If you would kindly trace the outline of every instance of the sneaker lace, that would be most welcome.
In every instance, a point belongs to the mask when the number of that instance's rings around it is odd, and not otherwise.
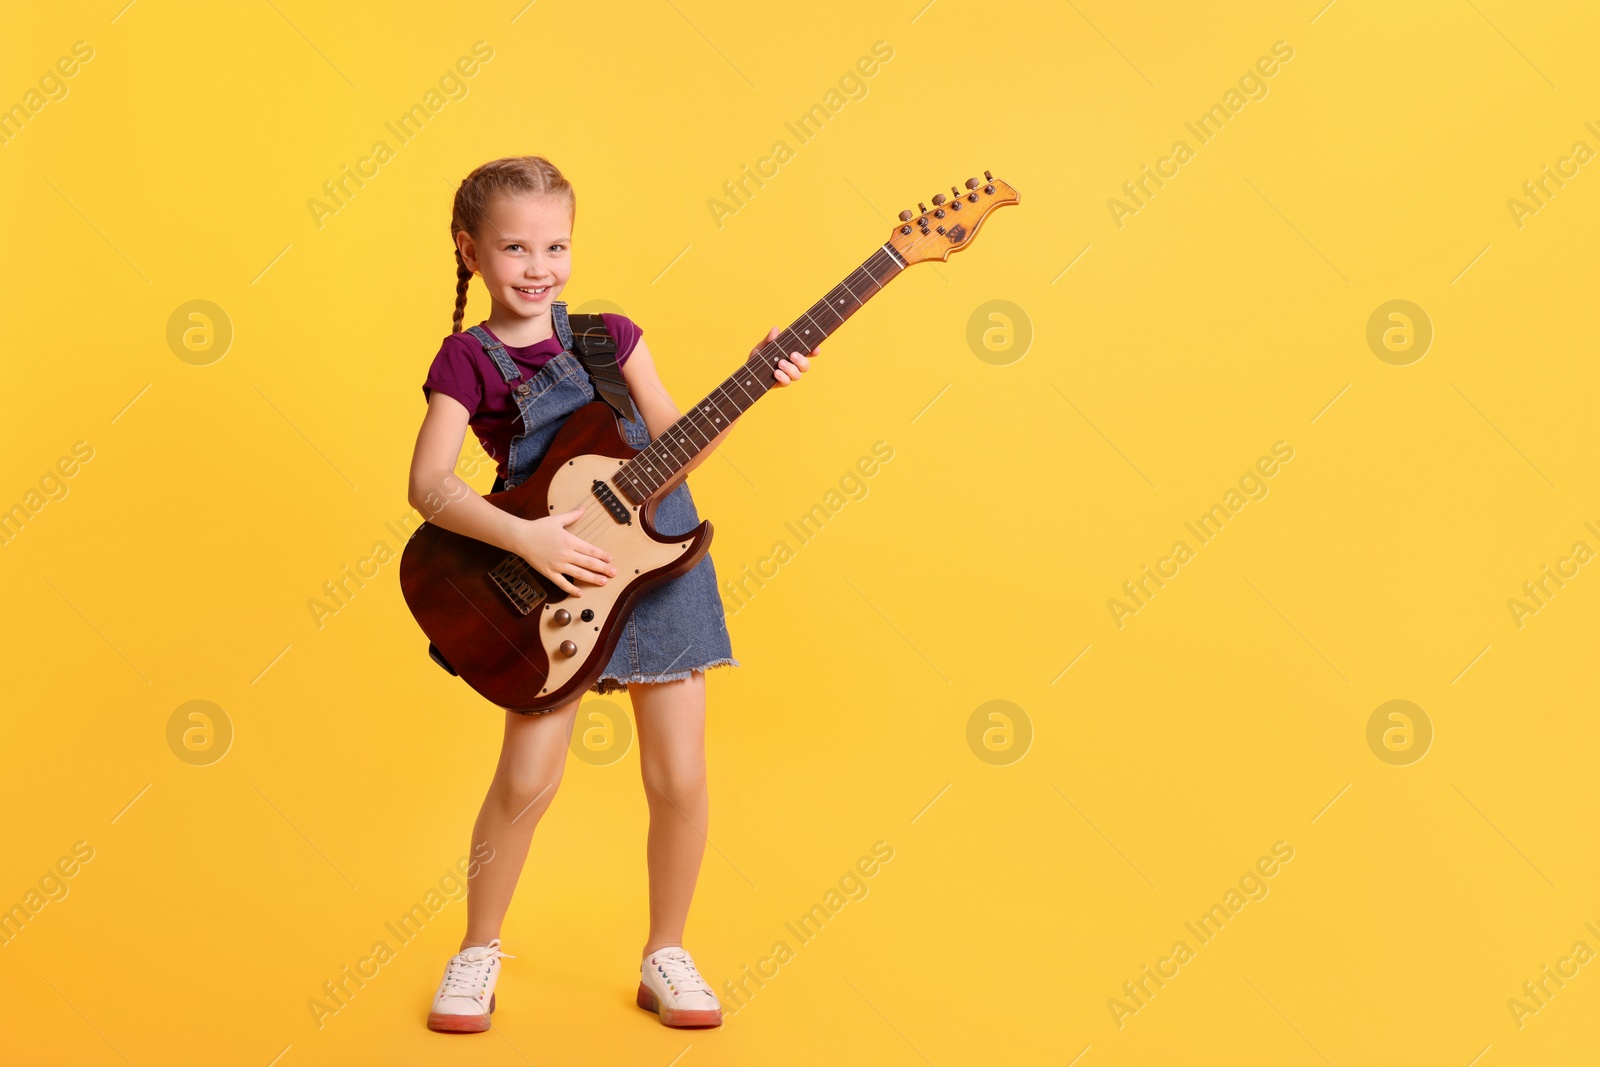
[[[679,955],[658,952],[655,956],[656,966],[679,992],[712,992],[711,988],[699,973],[691,958],[687,954]]]
[[[488,972],[494,961],[501,958],[516,958],[499,950],[499,940],[495,939],[487,945],[469,947],[451,958],[447,966],[444,987],[444,995],[477,996],[482,990]]]

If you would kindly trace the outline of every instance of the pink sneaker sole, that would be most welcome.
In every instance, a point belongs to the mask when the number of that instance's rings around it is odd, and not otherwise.
[[[721,1026],[722,1016],[720,1009],[705,1009],[697,1010],[664,1008],[660,1005],[659,998],[641,980],[636,996],[636,1002],[639,1007],[658,1014],[662,1023],[668,1027],[681,1028],[707,1028]]]
[[[469,1015],[449,1014],[430,1012],[428,1018],[427,1025],[430,1030],[447,1033],[470,1033],[487,1031],[490,1027],[490,1015]],[[494,1013],[497,994],[491,994],[489,1013]]]

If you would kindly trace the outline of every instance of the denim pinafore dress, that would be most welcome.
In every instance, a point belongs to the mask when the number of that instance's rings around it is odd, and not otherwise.
[[[740,665],[733,655],[710,551],[689,571],[647,591],[632,609],[615,650],[591,692],[601,693],[627,688],[628,683],[653,683],[681,679],[716,666]],[[568,415],[596,399],[596,391],[582,362],[573,352],[573,337],[564,301],[554,301],[550,312],[562,349],[524,383],[521,370],[495,338],[479,325],[470,329],[507,382],[512,384],[524,431],[510,442],[506,478],[497,480],[492,491],[514,487],[528,478],[536,469]],[[685,480],[659,502],[653,525],[662,536],[682,535],[701,523]],[[649,431],[630,396],[631,418],[623,423],[625,440],[635,449],[644,449],[650,442]]]

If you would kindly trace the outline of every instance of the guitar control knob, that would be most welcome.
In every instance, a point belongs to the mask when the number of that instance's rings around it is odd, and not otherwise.
[[[908,208],[899,213],[898,219],[903,222],[909,222],[914,217],[913,213]]]
[[[968,190],[974,190],[980,187],[982,184],[978,178],[975,177],[967,179],[965,186]]]
[[[568,625],[571,621],[571,614],[565,609],[559,609],[553,613],[553,620],[556,625],[561,626]]]
[[[589,622],[593,620],[594,616],[594,610],[585,608],[581,613],[580,618],[585,622]]]
[[[573,642],[569,640],[563,641],[559,647],[560,652],[567,657],[571,657],[577,654],[577,645]]]
[[[944,204],[947,198],[942,194],[935,194],[931,200],[936,207]]]

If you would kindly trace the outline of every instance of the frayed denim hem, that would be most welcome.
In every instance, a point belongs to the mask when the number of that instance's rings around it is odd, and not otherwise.
[[[719,666],[740,666],[736,658],[724,657],[700,666],[683,670],[652,675],[634,674],[624,679],[611,676],[603,676],[589,691],[600,694],[616,691],[625,691],[629,683],[656,683],[673,681],[688,678],[693,672],[703,672]]]

